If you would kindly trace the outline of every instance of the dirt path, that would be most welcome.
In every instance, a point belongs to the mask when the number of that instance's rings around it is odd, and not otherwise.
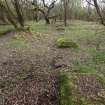
[[[7,46],[11,40],[14,36],[10,34],[10,36],[5,36],[0,39],[0,84],[0,105],[12,105],[16,104],[20,105],[24,104],[25,105],[58,105],[59,102],[58,97],[58,82],[57,71],[53,70],[51,63],[52,63],[52,60],[56,55],[55,41],[57,37],[56,36],[52,36],[46,35],[43,39],[43,37],[38,40],[36,38],[33,42],[33,38],[32,38],[28,35],[25,37],[29,38],[29,42],[30,48],[23,49],[19,49],[7,48]]]

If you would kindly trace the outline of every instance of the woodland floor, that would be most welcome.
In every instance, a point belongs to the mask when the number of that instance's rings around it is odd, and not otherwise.
[[[43,22],[37,23],[38,24],[31,22],[27,24],[32,28],[31,32],[10,32],[0,38],[0,105],[60,105],[58,104],[65,105],[105,105],[105,28],[102,26],[96,23],[80,21],[72,21],[66,28],[59,24],[46,26]],[[57,47],[56,44],[57,39],[61,37],[65,37],[76,42],[80,47],[76,49],[64,48],[62,49]],[[0,30],[2,30],[2,26],[0,26]],[[64,79],[67,78],[67,82],[66,79]]]

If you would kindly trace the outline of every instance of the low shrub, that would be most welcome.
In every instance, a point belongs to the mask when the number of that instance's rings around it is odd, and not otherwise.
[[[65,38],[59,38],[57,41],[57,46],[60,48],[78,48],[77,42],[76,44],[74,41],[73,41],[69,39]]]

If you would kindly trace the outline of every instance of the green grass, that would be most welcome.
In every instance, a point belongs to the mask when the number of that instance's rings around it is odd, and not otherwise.
[[[104,30],[104,27],[101,25],[99,25],[95,23],[89,22],[91,23],[80,21],[72,21],[70,25],[69,26],[65,28],[65,34],[63,34],[67,36],[65,37],[68,37],[74,40],[78,40],[82,38],[82,39],[85,38],[85,39],[90,37],[94,37],[94,36],[96,32],[94,32],[98,30],[96,29],[100,30]]]
[[[60,74],[60,105],[92,105],[91,102],[88,102],[87,99],[79,94],[75,87],[75,81],[77,78],[78,77],[74,74],[62,72]]]
[[[60,75],[60,101],[61,105],[74,105],[73,102],[74,104],[73,99],[73,97],[72,97],[74,85],[73,81],[69,81],[69,77],[66,75],[68,74],[62,73]]]
[[[9,25],[0,25],[0,36],[1,36],[8,31],[14,29],[13,26]]]
[[[24,35],[16,35],[16,37],[12,38],[12,40],[8,43],[8,47],[11,48],[17,48],[15,49],[24,48],[28,48],[29,46],[28,41]]]
[[[29,25],[32,32],[36,32],[45,33],[49,32],[50,29],[51,31],[50,27],[52,26],[48,25],[44,25],[46,24],[42,21],[41,21],[37,23],[35,23],[31,22],[27,23]]]
[[[94,62],[97,64],[105,64],[105,51],[99,52],[100,51],[96,52],[96,53],[94,57]]]
[[[27,48],[28,46],[26,42],[24,41],[14,40],[9,43],[9,47],[14,48]]]
[[[65,28],[65,33],[64,31],[63,37],[64,37],[69,40],[73,40],[75,42],[79,45],[79,51],[74,53],[81,53],[81,55],[85,53],[89,55],[89,58],[85,59],[84,61],[78,60],[73,61],[72,72],[70,69],[69,73],[64,73],[63,77],[61,74],[61,80],[63,79],[65,82],[62,81],[61,86],[62,91],[61,92],[61,99],[63,104],[61,105],[95,105],[91,102],[87,101],[88,100],[84,98],[86,97],[78,96],[79,95],[78,94],[73,87],[68,84],[74,79],[68,77],[72,75],[72,73],[76,74],[80,74],[80,75],[84,74],[91,75],[96,75],[96,78],[103,84],[105,84],[105,50],[105,40],[104,42],[105,36],[105,27],[102,26],[102,25],[91,22],[77,21],[72,21],[69,26]],[[99,103],[98,100],[96,105],[103,105],[100,101]],[[79,97],[79,104],[77,100],[76,102],[77,97]],[[70,91],[70,95],[69,92],[66,91]],[[74,51],[73,49],[72,51]]]
[[[91,64],[84,64],[80,63],[82,64],[74,65],[74,69],[73,67],[74,71],[74,72],[79,73],[85,73],[92,74],[96,74],[97,72],[96,68],[94,64],[93,65]],[[89,61],[89,63],[90,63],[90,62]]]
[[[99,68],[98,69],[99,65],[101,67],[105,62],[105,40],[104,42],[105,36],[105,30],[104,32],[105,27],[102,26],[102,25],[94,23],[95,22],[91,22],[77,21],[71,21],[70,25],[69,26],[65,28],[65,31],[63,37],[64,37],[70,41],[72,40],[72,41],[76,42],[79,46],[80,47],[79,50],[81,51],[76,53],[81,53],[83,52],[87,54],[88,53],[90,57],[89,59],[87,58],[85,62],[77,61],[79,62],[75,61],[74,62],[73,69],[75,72],[82,73],[97,73]],[[78,64],[75,64],[76,63]]]

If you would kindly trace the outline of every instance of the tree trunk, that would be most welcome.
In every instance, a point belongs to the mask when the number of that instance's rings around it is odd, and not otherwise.
[[[33,0],[34,4],[36,8],[36,10],[34,16],[35,21],[38,22],[38,16],[39,12],[38,7],[38,1],[37,0]]]
[[[9,22],[13,25],[16,30],[18,30],[18,26],[16,22],[12,19],[13,18],[8,15],[10,14],[7,14],[7,18]]]
[[[50,24],[50,20],[46,15],[45,18],[46,24]]]
[[[63,3],[64,7],[64,25],[67,26],[67,2],[68,1],[64,0],[64,5]]]
[[[14,0],[14,5],[17,15],[18,21],[22,29],[23,27],[24,29],[24,20],[22,14],[21,8],[19,2],[20,1]]]
[[[88,15],[87,20],[90,21],[91,13],[92,9],[91,11],[91,3],[90,5],[91,1],[92,0],[89,0],[88,7]]]
[[[97,0],[93,0],[94,2],[95,7],[98,15],[99,15],[101,23],[102,24],[105,26],[104,20],[99,7],[98,4]]]

